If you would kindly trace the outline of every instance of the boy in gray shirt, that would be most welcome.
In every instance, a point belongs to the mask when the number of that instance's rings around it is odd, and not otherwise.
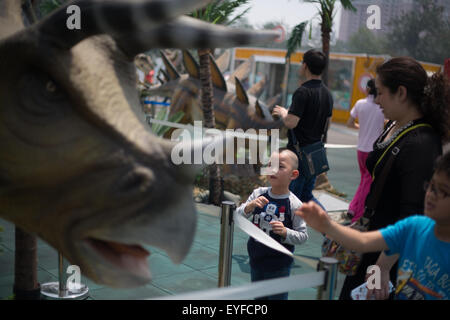
[[[279,157],[279,171],[269,176],[270,187],[262,187],[254,190],[246,202],[237,209],[237,213],[243,215],[248,218],[253,215],[252,222],[257,226],[292,252],[294,251],[294,246],[305,242],[308,238],[306,224],[300,217],[293,214],[303,204],[289,189],[290,182],[299,176],[297,155],[288,149],[280,149],[280,151],[271,156]],[[293,259],[289,256],[268,247],[251,237],[248,242],[247,247],[250,260],[251,272],[251,281],[256,281],[289,276]],[[287,300],[288,293],[281,294],[260,298],[262,299],[283,300]]]

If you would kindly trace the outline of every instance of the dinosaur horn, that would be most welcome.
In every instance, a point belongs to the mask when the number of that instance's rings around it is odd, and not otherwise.
[[[68,49],[85,39],[91,36],[101,34],[108,34],[114,37],[139,33],[171,20],[182,14],[192,11],[205,5],[212,0],[136,0],[132,1],[124,0],[106,0],[102,1],[88,0],[75,0],[64,5],[58,10],[35,26],[38,30],[38,36],[45,38],[42,40],[53,42],[57,46]],[[80,29],[69,29],[67,25],[69,17],[78,12],[80,19]]]
[[[264,76],[260,81],[256,83],[248,90],[248,94],[256,97],[259,98],[263,92],[266,86],[267,80],[266,76]]]
[[[183,62],[184,66],[190,77],[197,78],[195,79],[200,79],[200,67],[198,63],[195,60],[191,53],[187,50],[183,50]]]
[[[179,73],[176,69],[175,67],[164,52],[164,51],[161,50],[160,53],[162,57],[164,65],[165,65],[167,72],[169,76],[170,80],[174,80],[180,78],[180,74]]]
[[[208,23],[192,18],[185,16],[181,16],[173,21],[157,27],[146,30],[140,33],[130,34],[120,38],[115,38],[122,48],[126,48],[129,55],[135,55],[153,48],[178,48],[182,49],[195,48],[221,48],[252,44],[262,43],[272,41],[279,35],[274,31],[260,31],[236,29]]]
[[[257,101],[256,99],[255,108],[255,114],[260,118],[264,118],[264,113],[261,106],[258,99]]]
[[[223,54],[219,56],[216,60],[216,63],[219,69],[222,73],[229,69],[230,63],[231,54],[230,49],[226,49]]]
[[[234,71],[231,75],[230,78],[234,78],[236,77],[241,80],[245,80],[248,77],[251,70],[252,65],[254,61],[254,56],[251,56],[251,57],[239,65]]]
[[[210,62],[210,66],[211,72],[212,82],[214,86],[215,87],[224,91],[227,92],[227,85],[223,75],[216,62],[214,58],[211,54],[209,54]]]
[[[169,74],[168,76],[167,72],[162,69],[160,69],[160,73],[163,75],[164,79],[165,80],[160,82],[163,82],[161,83],[166,82],[170,80]]]
[[[21,4],[19,1],[15,0],[0,0],[0,16],[1,18],[14,17],[18,20],[20,20],[21,14]]]
[[[247,105],[249,104],[249,99],[244,87],[240,80],[236,77],[235,79],[236,95],[239,101],[244,104]]]

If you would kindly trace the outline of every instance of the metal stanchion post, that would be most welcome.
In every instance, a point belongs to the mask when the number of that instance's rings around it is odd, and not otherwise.
[[[62,298],[66,296],[67,296],[67,285],[66,287],[67,281],[67,275],[65,271],[66,269],[67,271],[67,267],[64,267],[65,263],[63,256],[59,252],[58,257],[58,269],[59,289],[59,297]]]
[[[218,286],[223,287],[230,286],[231,282],[231,265],[232,259],[233,237],[234,223],[233,218],[233,214],[235,207],[235,203],[230,201],[222,201],[221,223],[220,244],[219,265],[219,269]]]
[[[325,282],[322,286],[318,287],[317,300],[334,300],[335,293],[337,281],[337,274],[338,260],[334,258],[328,257],[322,257],[319,261],[317,269],[319,271],[326,271],[325,278]]]
[[[56,299],[74,300],[87,298],[89,291],[88,287],[84,284],[80,283],[75,285],[75,287],[67,287],[67,279],[68,279],[66,271],[68,265],[61,253],[58,253],[58,282],[51,282],[45,283],[41,285],[41,293],[45,298]]]

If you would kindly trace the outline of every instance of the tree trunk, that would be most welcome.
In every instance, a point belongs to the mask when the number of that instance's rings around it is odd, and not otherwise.
[[[327,64],[325,69],[322,75],[322,80],[324,84],[328,87],[328,79],[330,60],[330,35],[332,30],[326,24],[326,17],[322,16],[321,32],[322,42],[322,50],[325,55],[327,59]],[[319,188],[327,190],[334,190],[334,187],[330,183],[326,173],[323,173],[317,177],[316,181],[315,188]],[[328,132],[328,125],[324,133],[323,142],[325,143],[327,142]],[[332,26],[332,21],[331,24]]]
[[[37,280],[37,239],[35,235],[31,235],[16,227],[15,230],[15,274],[13,291],[15,295],[15,300],[38,300],[40,297],[40,286]]]
[[[322,50],[323,52],[326,56],[328,62],[322,76],[322,80],[325,85],[328,86],[328,73],[330,61],[329,56],[330,58],[330,39],[331,29],[326,26],[324,22],[322,22],[321,30],[322,32],[322,36],[321,34],[322,40]]]
[[[282,92],[282,106],[286,106],[287,102],[288,89],[289,75],[291,63],[291,58],[289,57],[287,58],[286,59],[285,68],[283,78],[284,79],[283,82],[285,85]]]
[[[200,79],[202,88],[201,93],[201,100],[203,109],[204,121],[204,126],[207,128],[215,128],[215,118],[213,104],[213,88],[211,79],[210,60],[209,55],[211,51],[210,49],[202,49],[198,51],[200,66]],[[220,167],[216,164],[212,164],[209,169],[210,179],[210,183],[209,187],[210,195],[209,199],[211,204],[220,205],[222,200],[222,193],[223,195],[220,173]]]

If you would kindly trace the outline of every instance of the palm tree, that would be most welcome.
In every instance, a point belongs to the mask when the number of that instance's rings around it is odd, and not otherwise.
[[[291,60],[291,56],[295,51],[296,49],[301,47],[302,37],[303,39],[303,34],[308,23],[305,21],[294,27],[294,28],[287,42],[287,52],[285,57],[286,61],[286,64],[284,76],[284,81],[285,85],[284,87],[282,101],[282,105],[285,105],[287,102],[287,96],[290,67]]]
[[[320,5],[319,14],[321,18],[322,46],[322,50],[326,56],[329,62],[330,48],[330,36],[332,29],[336,0],[305,0],[308,2],[317,3]],[[287,82],[289,78],[290,60],[290,56],[295,50],[301,46],[302,37],[308,22],[303,22],[295,27],[288,41],[287,47],[285,81],[286,84],[285,89],[286,90],[283,95],[283,104],[286,104],[287,88]],[[338,195],[343,195],[334,188],[329,181],[326,172],[317,177],[316,183],[315,187],[320,187]],[[347,10],[356,11],[351,2],[351,0],[340,0],[343,8]],[[328,85],[328,64],[322,75],[322,79],[325,85]],[[324,136],[323,143],[327,142],[327,133],[329,124],[328,123]],[[310,23],[310,29],[311,27],[311,22]]]
[[[322,50],[326,56],[329,62],[330,46],[330,37],[332,30],[333,24],[333,20],[336,14],[335,9],[337,0],[305,0],[306,2],[315,3],[319,5],[318,11],[320,18],[321,33],[322,43]],[[344,10],[349,10],[356,11],[356,8],[352,4],[352,0],[339,0]],[[325,85],[328,85],[328,64],[322,76],[322,79]]]
[[[190,14],[192,17],[215,24],[222,24],[229,25],[241,18],[251,8],[248,8],[241,13],[232,18],[229,17],[241,6],[247,4],[250,0],[217,0],[212,2],[205,7]],[[213,105],[213,87],[211,78],[210,61],[210,54],[214,51],[211,47],[210,49],[199,49],[198,52],[200,68],[200,79],[202,88],[201,93],[201,100],[203,109],[204,121],[205,128],[215,128],[215,119]],[[220,175],[220,169],[217,164],[212,164],[209,169],[210,179],[210,202],[216,205],[220,205],[222,198],[222,183]]]

